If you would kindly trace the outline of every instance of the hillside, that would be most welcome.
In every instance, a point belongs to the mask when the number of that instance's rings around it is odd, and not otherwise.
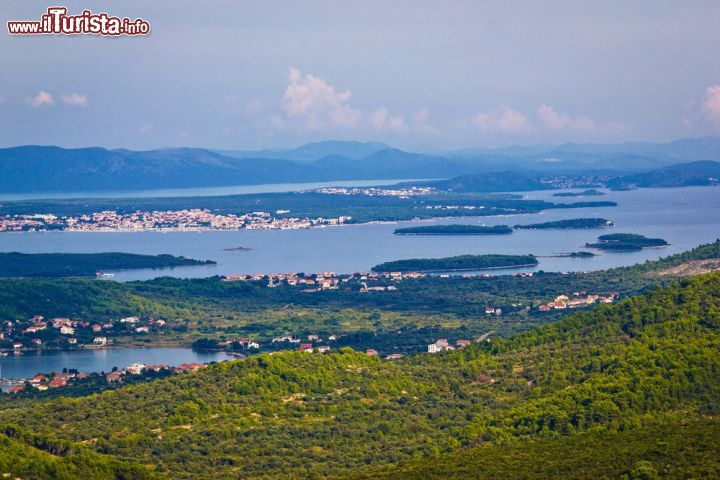
[[[720,421],[714,418],[692,419],[683,417],[622,432],[595,431],[553,440],[543,439],[506,445],[488,445],[428,459],[418,460],[382,468],[369,468],[361,473],[346,477],[356,480],[365,479],[444,480],[448,479],[483,480],[544,480],[552,478],[563,478],[577,480],[595,480],[599,478],[626,480],[716,478],[720,472]]]
[[[6,427],[0,434],[0,477],[7,478],[14,476],[30,479],[74,480],[79,479],[110,480],[125,479],[130,480],[161,479],[150,468],[119,460],[113,457],[96,453],[84,447],[48,437],[31,434],[14,427]]]
[[[510,446],[497,462],[505,460],[502,478],[516,478],[554,451],[564,454],[556,465],[569,478],[589,478],[610,471],[606,465],[594,465],[592,452],[615,439],[642,438],[642,443],[615,443],[612,451],[625,458],[617,469],[654,468],[676,471],[713,471],[716,446],[707,436],[717,437],[717,422],[703,423],[705,417],[720,413],[720,294],[720,273],[704,275],[609,306],[575,314],[561,322],[506,339],[495,339],[447,354],[414,356],[391,362],[347,350],[324,355],[292,352],[215,365],[196,374],[188,374],[86,397],[25,404],[18,399],[1,404],[3,422],[19,424],[20,428],[74,442],[86,442],[89,447],[109,455],[156,467],[159,472],[173,478],[310,478],[351,475],[409,460],[432,459],[477,445]],[[685,417],[689,429],[687,438],[673,425]],[[651,432],[661,430],[671,424],[670,435],[654,436]],[[520,442],[542,442],[521,450]],[[560,467],[575,464],[578,473]],[[698,438],[686,456],[692,438]]]
[[[24,146],[0,150],[0,188],[5,192],[45,192],[118,190],[191,187],[274,182],[281,178],[285,181],[303,180],[300,166],[285,160],[251,159],[237,160],[202,149],[181,148],[138,152],[126,150],[107,150],[102,148],[64,149],[58,147]]]
[[[478,192],[500,192],[534,190],[539,190],[551,188],[547,185],[541,183],[535,179],[519,173],[505,171],[495,173],[464,175],[445,180],[424,183],[425,185],[433,187],[440,190],[452,191],[457,193]]]
[[[23,146],[0,149],[0,189],[6,193],[29,192],[53,192],[116,191],[146,189],[202,187],[276,183],[382,179],[441,178],[481,170],[477,162],[469,160],[451,160],[388,148],[375,151],[376,146],[368,150],[369,154],[360,159],[333,154],[313,160],[299,160],[279,158],[277,154],[270,157],[247,157],[237,158],[201,148],[176,148],[145,151],[111,150],[100,148],[66,149],[49,146]]]
[[[659,188],[693,186],[703,186],[720,184],[720,162],[714,161],[697,161],[688,163],[670,166],[643,173],[625,176],[609,181],[608,186],[615,188],[633,187],[652,188]]]

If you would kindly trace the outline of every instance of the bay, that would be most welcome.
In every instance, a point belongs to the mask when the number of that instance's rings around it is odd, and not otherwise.
[[[216,232],[72,232],[12,233],[0,235],[0,251],[89,253],[114,251],[147,254],[170,254],[217,261],[218,265],[139,270],[116,272],[113,279],[119,281],[144,280],[162,276],[187,278],[246,273],[325,272],[347,273],[368,270],[378,263],[399,259],[440,257],[467,254],[532,254],[543,256],[538,267],[521,271],[590,271],[634,264],[684,251],[720,238],[720,187],[689,187],[669,189],[642,189],[620,192],[608,191],[606,196],[568,199],[551,196],[554,191],[523,192],[527,198],[549,200],[557,203],[578,201],[609,200],[618,202],[618,206],[606,208],[554,209],[535,214],[507,216],[436,219],[425,222],[402,222],[402,226],[461,223],[478,225],[521,224],[584,217],[601,217],[614,220],[615,227],[607,229],[573,230],[516,230],[512,235],[490,236],[399,236],[392,233],[400,224],[369,224],[295,230],[248,230]],[[612,232],[634,233],[663,238],[671,244],[667,247],[636,252],[601,253],[591,258],[544,258],[553,255],[581,250],[586,243],[595,241],[599,235]],[[250,250],[231,250],[240,247]],[[495,274],[508,272],[493,270]]]

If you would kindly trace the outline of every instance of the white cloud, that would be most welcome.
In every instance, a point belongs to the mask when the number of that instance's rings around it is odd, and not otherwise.
[[[42,106],[46,106],[53,105],[54,101],[53,96],[49,93],[45,91],[39,91],[35,97],[28,99],[29,104],[34,108],[37,108]]]
[[[322,129],[328,127],[335,127],[354,128],[358,126],[361,116],[361,112],[351,107],[348,103],[352,95],[350,90],[338,92],[334,86],[330,85],[320,78],[310,74],[303,76],[298,69],[290,68],[289,83],[285,91],[282,102],[283,110],[288,118],[300,120],[303,126],[309,129]]]
[[[139,130],[141,134],[145,134],[151,131],[153,127],[153,124],[149,122],[144,122],[141,126]]]
[[[368,120],[370,125],[377,130],[394,131],[405,131],[409,128],[402,116],[396,115],[392,115],[386,107],[381,107],[370,114]]]
[[[536,109],[536,115],[544,125],[554,130],[564,130],[568,129],[572,130],[589,131],[595,130],[597,126],[593,120],[584,116],[580,116],[574,117],[564,113],[558,112],[551,106],[544,103]]]
[[[423,108],[415,113],[412,118],[412,129],[421,133],[430,134],[434,135],[440,133],[439,129],[429,123],[430,112],[427,108]]]
[[[506,107],[501,107],[491,112],[483,112],[477,113],[472,119],[470,123],[483,132],[494,132],[513,133],[529,129],[531,125],[526,115]]]
[[[703,112],[708,119],[717,124],[720,128],[720,85],[714,85],[707,88],[705,94],[701,107]]]
[[[492,111],[477,113],[470,121],[464,120],[459,121],[458,125],[463,128],[474,127],[483,132],[518,133],[532,131],[541,132],[542,130],[588,132],[604,134],[614,134],[624,130],[623,125],[616,123],[604,123],[600,124],[585,116],[573,116],[557,111],[551,106],[543,103],[536,110],[534,116],[506,107],[500,107]]]
[[[84,107],[88,105],[88,100],[86,96],[78,93],[66,93],[61,95],[61,99],[64,104],[71,106],[80,107]]]
[[[351,103],[352,93],[349,89],[342,91],[327,83],[324,79],[312,74],[303,74],[298,68],[289,68],[289,81],[282,98],[281,111],[277,112],[270,111],[258,103],[248,105],[247,114],[260,116],[263,119],[255,122],[258,127],[272,131],[291,130],[318,130],[329,131],[342,129],[356,131],[364,129],[393,133],[414,134],[436,134],[440,131],[429,123],[429,112],[426,108],[420,110],[407,119],[404,115],[391,112],[387,106],[363,109],[354,107]]]

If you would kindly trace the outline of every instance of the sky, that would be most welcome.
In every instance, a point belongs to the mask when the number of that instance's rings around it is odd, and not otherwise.
[[[36,0],[0,0],[0,146],[31,144],[141,149],[187,146],[233,149],[285,148],[327,139],[380,141],[406,149],[425,150],[578,142],[666,141],[684,137],[720,135],[720,2],[714,1],[421,1],[355,1],[127,0],[42,3]],[[85,9],[149,21],[152,34],[138,37],[62,36],[10,36],[5,23],[9,20],[38,20],[50,5],[65,4],[73,15]]]

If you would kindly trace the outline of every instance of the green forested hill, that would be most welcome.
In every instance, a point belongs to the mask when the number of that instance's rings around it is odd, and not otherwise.
[[[12,400],[0,406],[2,422],[19,424],[22,429],[88,445],[101,453],[152,466],[172,478],[304,478],[341,477],[410,460],[421,461],[479,445],[510,448],[507,466],[497,478],[521,478],[528,465],[550,461],[545,451],[563,452],[558,461],[576,465],[583,475],[565,471],[566,478],[590,478],[595,467],[581,463],[608,438],[638,438],[627,442],[628,476],[633,468],[655,468],[659,453],[669,451],[661,468],[713,468],[701,459],[717,457],[707,437],[717,438],[717,422],[705,420],[720,413],[720,273],[700,276],[609,306],[573,315],[563,321],[506,339],[497,339],[447,354],[419,355],[393,362],[346,350],[325,355],[296,352],[252,357],[247,360],[216,365],[201,372],[115,390],[88,397],[42,402]],[[687,438],[696,435],[700,439],[692,455],[683,454],[690,446],[674,425],[696,422]],[[671,436],[649,435],[653,428],[670,428]],[[523,452],[518,442],[538,442]],[[612,445],[623,456],[622,441]]]
[[[97,480],[111,480],[118,479],[133,480],[156,479],[161,478],[150,469],[139,465],[121,461],[113,457],[96,453],[84,447],[24,432],[16,428],[6,427],[0,434],[0,478],[7,478],[42,479],[65,480],[92,479]]]
[[[439,480],[454,479],[477,480],[541,480],[561,478],[579,480],[615,479],[619,480],[712,479],[720,477],[720,421],[715,418],[690,419],[680,418],[618,432],[599,430],[556,439],[539,439],[506,445],[490,444],[428,459],[415,460],[381,468],[369,468],[361,473],[350,475],[353,480]]]

